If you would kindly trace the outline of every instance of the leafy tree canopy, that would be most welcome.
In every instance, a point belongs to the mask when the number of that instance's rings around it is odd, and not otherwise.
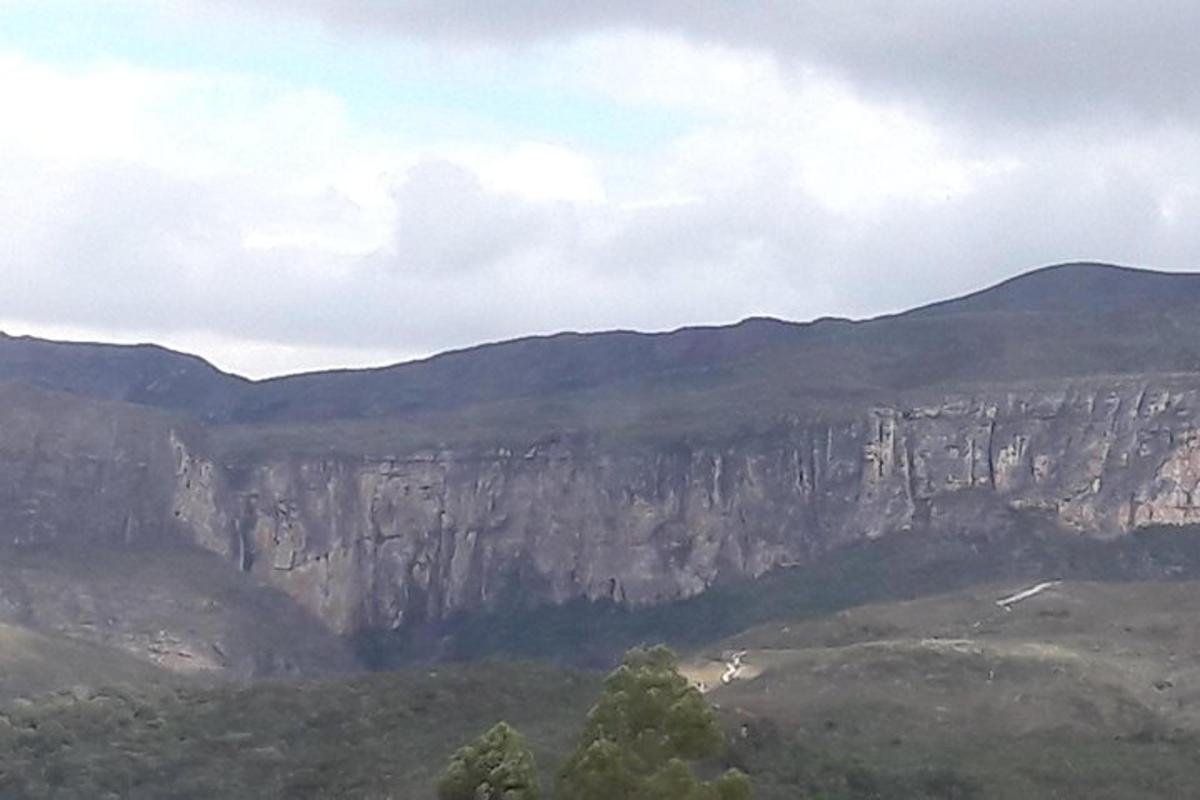
[[[500,722],[476,740],[458,750],[453,756],[438,785],[438,800],[540,800],[541,796],[534,760],[521,734],[505,722]]]
[[[714,755],[721,749],[722,737],[714,715],[701,694],[678,671],[677,657],[668,648],[660,646],[650,649],[635,649],[626,655],[622,664],[607,677],[602,697],[589,714],[580,744],[561,774],[559,796],[576,800],[611,800],[616,797],[631,800],[748,800],[753,794],[748,778],[733,769],[711,782],[700,782],[686,763]]]

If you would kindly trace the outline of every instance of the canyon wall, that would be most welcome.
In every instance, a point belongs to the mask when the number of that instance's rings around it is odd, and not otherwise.
[[[1110,379],[1042,387],[991,388],[825,416],[800,414],[754,434],[620,445],[584,435],[549,439],[520,448],[462,448],[376,455],[215,455],[201,426],[147,409],[9,387],[0,401],[0,531],[12,547],[77,540],[128,545],[164,540],[193,542],[290,595],[339,633],[442,619],[453,612],[495,606],[512,590],[555,603],[581,596],[645,605],[700,593],[720,577],[758,575],[777,566],[801,563],[838,546],[890,533],[965,530],[981,525],[982,497],[1010,508],[1037,509],[1082,536],[1112,538],[1143,526],[1200,523],[1200,390],[1182,380]]]
[[[397,453],[387,457],[281,455],[215,462],[185,437],[171,433],[170,517],[184,535],[289,593],[339,632],[441,619],[453,611],[492,606],[514,589],[556,603],[580,596],[646,605],[699,593],[720,577],[758,575],[776,566],[801,563],[839,545],[901,531],[969,529],[980,524],[978,499],[985,494],[1009,508],[1038,509],[1083,536],[1112,538],[1143,526],[1200,522],[1200,392],[1183,382],[1113,379],[1042,388],[987,389],[825,418],[797,415],[765,433],[689,442],[607,445],[584,436],[543,441],[521,449],[466,449]]]

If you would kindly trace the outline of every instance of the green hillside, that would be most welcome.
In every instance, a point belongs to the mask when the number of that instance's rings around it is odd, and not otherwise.
[[[376,675],[323,683],[265,683],[249,688],[112,689],[58,693],[7,707],[0,718],[0,797],[62,800],[204,798],[238,799],[399,798],[432,797],[433,783],[452,751],[502,718],[514,723],[528,736],[547,778],[573,743],[587,709],[599,690],[597,677],[524,663],[487,663]]]
[[[1026,586],[1005,582],[923,599],[859,607],[818,619],[773,622],[752,628],[699,655],[688,667],[692,675],[713,687],[709,695],[741,733],[738,759],[758,780],[763,798],[785,798],[822,786],[828,797],[1173,798],[1189,796],[1200,772],[1200,629],[1188,622],[1200,611],[1200,586],[1195,583],[1113,583],[1064,582],[1004,609],[996,601]],[[720,680],[732,653],[744,653],[738,675],[727,685]]]
[[[0,623],[0,702],[34,696],[67,687],[80,692],[85,685],[129,684],[147,687],[181,684],[184,678],[115,649],[61,636],[43,634],[18,626]]]
[[[858,800],[1070,798],[1181,798],[1200,780],[1200,628],[1187,622],[1200,614],[1200,585],[1194,582],[1060,582],[1005,609],[997,601],[1029,586],[1022,581],[1001,581],[919,599],[884,602],[798,618],[778,617],[686,655],[686,674],[705,683],[726,730],[729,748],[712,770],[737,765],[753,777],[760,800],[791,798]],[[599,675],[518,661],[484,661],[305,683],[268,682],[247,688],[181,686],[63,691],[5,705],[0,721],[0,796],[19,798],[426,798],[451,751],[502,719],[529,737],[547,786],[599,692]],[[732,682],[721,682],[736,652],[743,654]]]

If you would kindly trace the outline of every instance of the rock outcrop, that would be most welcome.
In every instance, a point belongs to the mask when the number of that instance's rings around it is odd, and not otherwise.
[[[440,619],[458,610],[488,607],[513,589],[554,603],[580,596],[645,605],[699,593],[720,577],[755,576],[780,565],[799,564],[840,545],[905,531],[970,529],[980,524],[977,502],[957,502],[956,498],[986,495],[1008,507],[1039,510],[1081,536],[1115,537],[1143,526],[1200,522],[1200,390],[1186,380],[1111,379],[1062,386],[982,390],[925,403],[872,408],[841,418],[785,420],[771,430],[713,443],[672,442],[610,448],[583,437],[532,442],[524,449],[420,451],[379,458],[279,456],[218,465],[178,437],[172,438],[171,514],[188,537],[281,588],[340,632]]]
[[[380,370],[306,375],[254,384],[156,349],[58,345],[0,338],[0,543],[15,547],[79,541],[137,546],[146,542],[188,542],[217,554],[236,569],[284,591],[339,634],[441,620],[458,611],[497,607],[513,593],[554,604],[581,597],[641,606],[691,596],[720,580],[808,562],[838,547],[891,534],[979,530],[995,508],[1034,511],[1078,536],[1109,539],[1143,527],[1200,523],[1200,277],[1081,265],[1048,268],[966,298],[864,323],[831,320],[799,325],[769,320],[658,335],[617,333],[536,338],[488,346]]]
[[[111,647],[175,671],[239,679],[277,675],[332,673],[356,668],[350,648],[281,593],[250,576],[241,576],[203,549],[220,550],[200,537],[202,530],[220,530],[222,510],[213,505],[213,520],[194,517],[196,525],[182,526],[174,515],[176,493],[187,489],[178,485],[175,441],[203,441],[202,432],[188,420],[131,405],[92,400],[20,386],[0,385],[0,623],[18,625],[47,634]]]

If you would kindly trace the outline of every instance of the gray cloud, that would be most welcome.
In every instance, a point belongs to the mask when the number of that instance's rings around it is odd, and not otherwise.
[[[393,247],[385,254],[387,263],[394,268],[415,272],[428,272],[476,270],[490,266],[539,245],[541,239],[554,225],[545,218],[553,210],[486,190],[473,172],[447,161],[432,160],[422,162],[410,169],[393,194],[397,212]]]
[[[652,3],[641,0],[508,0],[502,3],[480,3],[469,0],[255,0],[259,7],[273,11],[312,14],[337,27],[447,41],[508,46],[616,29],[645,29],[672,32],[701,41],[771,51],[785,63],[817,67],[842,77],[867,93],[934,106],[951,115],[986,115],[1036,124],[1083,116],[1093,120],[1114,114],[1165,119],[1194,116],[1200,109],[1200,49],[1195,47],[1195,31],[1200,29],[1200,5],[1182,0],[1135,4],[1126,0],[1023,0],[971,2],[931,0],[830,3],[819,0],[660,0]]]
[[[265,8],[320,15],[332,24],[442,42],[511,46],[614,29],[641,28],[672,32],[700,41],[771,51],[782,63],[829,71],[888,105],[932,109],[955,157],[1008,166],[970,177],[965,188],[943,200],[926,190],[837,207],[805,192],[804,161],[786,123],[766,131],[742,118],[697,131],[715,138],[695,152],[640,154],[619,168],[648,177],[640,202],[536,200],[490,190],[471,170],[447,161],[423,160],[397,180],[390,195],[396,211],[387,245],[365,259],[298,242],[266,248],[248,243],[247,232],[350,230],[362,221],[361,209],[335,191],[277,206],[269,177],[182,178],[141,164],[92,162],[80,171],[0,158],[0,318],[113,331],[201,331],[254,341],[411,355],[531,333],[621,327],[659,329],[767,314],[802,320],[831,313],[860,316],[893,311],[970,290],[1044,263],[1085,258],[1164,267],[1196,266],[1200,258],[1200,134],[1192,127],[1199,56],[1188,40],[1200,21],[1200,7],[1164,1],[1147,10],[1116,2],[884,3],[819,4],[800,0],[613,2],[358,2],[257,0]],[[867,187],[878,160],[850,158],[840,179]]]
[[[1152,168],[1140,174],[1119,163],[1095,164],[1090,153],[1060,154],[1046,163],[997,178],[967,198],[948,203],[899,201],[883,205],[868,216],[839,215],[772,181],[770,168],[730,192],[685,203],[629,209],[516,200],[518,210],[493,211],[496,198],[446,164],[424,164],[410,173],[397,189],[401,219],[423,198],[433,208],[417,227],[447,251],[397,249],[335,269],[301,248],[256,251],[242,245],[239,212],[213,191],[139,167],[113,165],[89,171],[40,214],[43,235],[8,249],[30,255],[0,273],[0,316],[118,330],[133,321],[143,330],[206,330],[261,341],[421,353],[534,332],[621,327],[658,329],[764,313],[800,319],[831,313],[863,315],[891,311],[957,293],[1049,261],[1084,257],[1162,265],[1187,264],[1200,246],[1200,231],[1187,223],[1200,213],[1200,196],[1184,193],[1170,214],[1164,214],[1164,182]],[[1187,174],[1200,170],[1200,144],[1194,143],[1173,162]],[[415,251],[433,267],[447,257],[455,268],[411,270]],[[466,235],[469,244],[456,250],[455,231]]]

